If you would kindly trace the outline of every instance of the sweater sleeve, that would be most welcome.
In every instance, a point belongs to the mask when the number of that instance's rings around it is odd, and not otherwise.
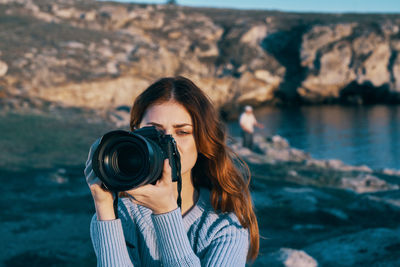
[[[164,214],[152,215],[152,218],[157,238],[158,245],[160,250],[161,260],[163,266],[189,266],[191,267],[200,266],[200,259],[196,255],[193,250],[190,243],[183,225],[183,222],[180,208]]]
[[[90,230],[91,237],[94,249],[97,259],[97,266],[133,266],[129,256],[122,227],[121,220],[119,219],[107,221],[98,221],[95,214],[92,220]]]

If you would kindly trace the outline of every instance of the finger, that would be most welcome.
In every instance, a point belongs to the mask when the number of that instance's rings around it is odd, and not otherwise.
[[[153,195],[149,190],[150,187],[153,187],[154,189],[154,185],[146,185],[135,189],[126,191],[124,192],[127,194],[131,201],[137,204],[148,208],[151,209],[150,205],[149,207],[149,201],[151,204],[151,197],[148,196],[153,196]]]
[[[171,168],[169,164],[169,159],[166,159],[164,162],[163,171],[161,179],[158,182],[157,180],[157,184],[160,183],[172,183]]]
[[[140,186],[133,189],[132,189],[125,191],[127,194],[135,197],[142,196],[151,195],[152,191],[152,190],[154,187],[154,185],[150,184],[145,184],[147,185]]]

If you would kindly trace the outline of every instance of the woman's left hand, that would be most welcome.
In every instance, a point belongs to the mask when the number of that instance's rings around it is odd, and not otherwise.
[[[152,210],[154,214],[160,214],[169,212],[177,208],[176,187],[172,181],[171,174],[171,168],[169,164],[169,160],[167,158],[164,162],[162,177],[157,181],[155,185],[149,184],[133,189],[126,191],[133,199],[134,202],[138,204],[146,207]]]

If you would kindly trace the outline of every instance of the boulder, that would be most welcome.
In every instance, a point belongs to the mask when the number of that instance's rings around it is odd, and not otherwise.
[[[289,248],[282,248],[277,251],[260,257],[260,261],[263,262],[263,266],[289,267],[314,267],[318,266],[317,261],[310,256],[305,252],[301,250],[297,250]]]
[[[399,189],[399,185],[389,183],[384,180],[380,179],[377,177],[370,174],[361,174],[355,177],[343,177],[341,180],[341,187],[343,188],[352,190],[358,193],[372,192],[392,190],[396,190]]]
[[[371,266],[372,263],[380,263],[380,266],[393,266],[391,265],[385,265],[386,259],[393,260],[393,254],[399,246],[400,242],[400,229],[375,228],[377,229],[369,229],[354,233],[346,234],[326,240],[318,242],[304,248],[304,251],[313,257],[322,266],[333,264],[336,266],[355,266],[366,265]],[[400,260],[400,256],[397,252],[397,260]]]

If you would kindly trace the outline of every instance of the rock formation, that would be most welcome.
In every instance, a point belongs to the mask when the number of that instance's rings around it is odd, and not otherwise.
[[[388,102],[390,97],[396,94],[399,89],[397,82],[399,78],[395,73],[397,69],[397,60],[398,49],[395,45],[398,41],[397,34],[399,30],[397,25],[390,23],[372,26],[359,23],[348,23],[313,27],[303,36],[303,42],[301,50],[301,65],[306,68],[307,74],[298,92],[303,98],[312,101],[319,101],[342,98],[351,101],[353,96],[364,102],[370,102],[379,101]]]
[[[399,29],[400,15],[331,15],[283,13],[266,11],[242,11],[238,10],[193,8],[171,5],[146,5],[74,0],[63,1],[0,0],[0,38],[5,41],[0,42],[0,90],[2,96],[40,99],[68,106],[87,107],[95,109],[113,109],[119,106],[129,106],[137,94],[153,81],[163,76],[180,75],[188,76],[203,88],[223,111],[229,115],[245,104],[260,105],[267,102],[278,103],[302,102],[321,103],[342,101],[356,103],[399,102],[400,82],[400,48]]]

